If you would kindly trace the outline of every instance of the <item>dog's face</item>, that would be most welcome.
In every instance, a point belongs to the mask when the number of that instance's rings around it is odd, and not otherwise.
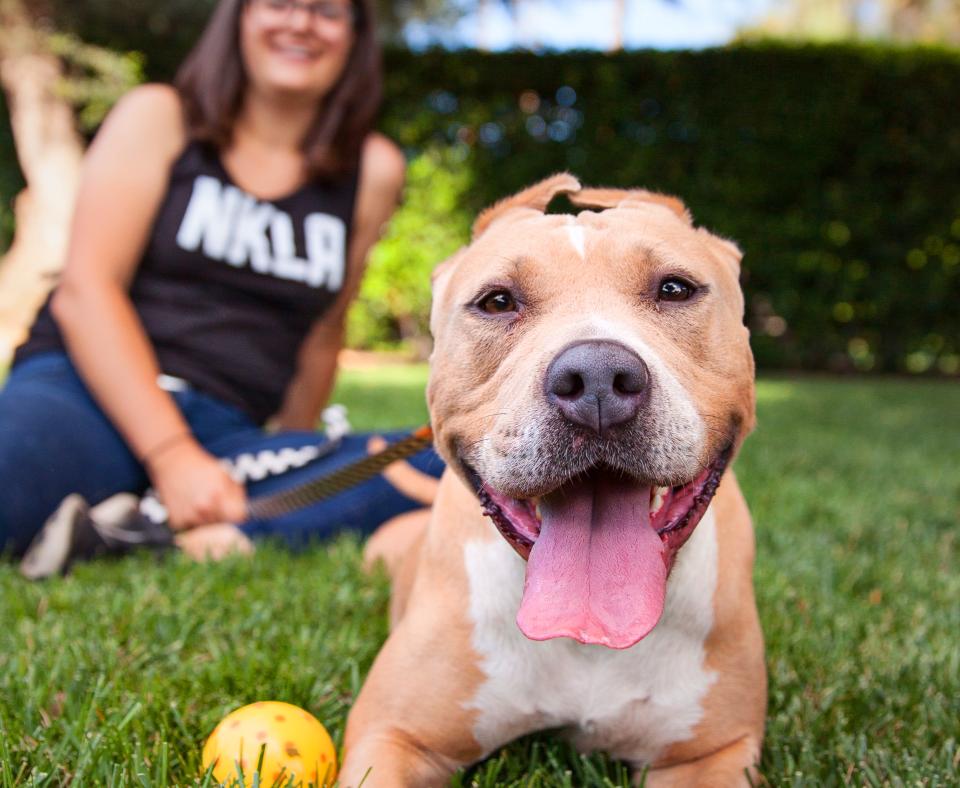
[[[753,367],[738,280],[740,254],[734,245],[694,226],[680,201],[644,192],[581,189],[573,177],[560,174],[481,214],[472,244],[443,264],[436,274],[432,326],[436,345],[428,395],[439,452],[474,491],[502,534],[528,562],[526,588],[517,623],[529,638],[564,637],[621,648],[632,645],[648,633],[662,614],[666,580],[676,554],[705,512],[725,467],[753,423]],[[562,191],[577,205],[605,208],[572,216],[542,213],[551,198]]]

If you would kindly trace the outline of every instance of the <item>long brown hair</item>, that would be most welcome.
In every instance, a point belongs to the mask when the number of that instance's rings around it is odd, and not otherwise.
[[[375,32],[371,0],[351,0],[353,9],[354,43],[340,79],[322,101],[316,120],[302,143],[308,172],[319,180],[331,180],[357,169],[362,141],[371,129],[380,104],[382,93],[381,51]],[[248,0],[220,0],[203,34],[178,71],[174,83],[184,104],[188,133],[192,139],[208,142],[221,149],[229,146],[248,83],[239,42],[241,13]]]

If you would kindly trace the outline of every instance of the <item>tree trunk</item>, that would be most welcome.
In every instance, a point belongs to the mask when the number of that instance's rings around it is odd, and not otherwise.
[[[5,92],[20,167],[27,185],[15,201],[16,232],[12,245],[0,262],[0,364],[8,361],[14,348],[24,339],[37,310],[55,281],[65,259],[72,211],[78,185],[84,142],[77,129],[72,108],[55,90],[63,72],[60,60],[45,50],[46,35],[36,15],[38,7],[34,0],[0,0],[0,82]]]
[[[610,52],[618,52],[623,49],[626,18],[626,0],[615,0],[613,27],[613,35]]]

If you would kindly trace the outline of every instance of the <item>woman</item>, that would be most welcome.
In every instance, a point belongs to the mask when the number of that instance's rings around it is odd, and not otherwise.
[[[182,547],[197,555],[247,547],[249,535],[278,534],[295,543],[348,525],[366,532],[387,517],[418,505],[379,479],[315,509],[274,521],[228,525],[244,521],[246,499],[327,471],[366,452],[364,438],[348,438],[336,453],[320,459],[314,424],[331,391],[347,306],[356,292],[367,253],[398,203],[405,163],[396,145],[370,130],[379,102],[382,77],[369,0],[221,0],[202,38],[177,75],[174,87],[144,85],[123,98],[106,120],[87,156],[64,274],[20,351],[0,401],[0,547],[21,553],[65,496],[77,492],[90,503],[153,486],[165,505]],[[58,529],[74,527],[84,506],[69,504],[55,518]],[[61,569],[81,547],[60,545],[44,559]],[[440,461],[425,453],[414,464],[438,474]],[[248,479],[237,479],[243,461],[226,468],[221,458],[245,458]],[[276,477],[278,469],[308,465]]]

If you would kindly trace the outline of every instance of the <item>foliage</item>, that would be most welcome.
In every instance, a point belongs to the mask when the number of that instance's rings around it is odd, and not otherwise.
[[[557,170],[570,169],[587,183],[646,187],[683,196],[702,225],[737,240],[746,251],[743,277],[757,361],[765,367],[960,374],[960,155],[960,127],[955,123],[956,85],[960,83],[960,54],[951,51],[853,46],[788,46],[764,43],[698,52],[567,53],[556,54],[390,51],[387,61],[387,100],[382,125],[405,149],[412,164],[407,200],[386,243],[376,253],[359,303],[350,317],[351,343],[377,345],[406,338],[420,344],[426,325],[426,270],[467,239],[472,215],[485,205]],[[153,78],[176,42],[114,27],[114,36],[144,47],[147,76]],[[13,152],[0,136],[0,174],[14,173]],[[174,12],[157,6],[163,20]]]
[[[901,42],[955,44],[960,43],[960,2],[956,0],[782,0],[763,18],[740,32],[742,37],[773,36],[796,40],[816,40],[820,41],[870,38]]]
[[[12,133],[4,93],[0,90],[0,251],[5,250],[13,240],[14,222],[14,199],[24,186],[23,179],[16,158]]]
[[[435,25],[452,25],[472,6],[483,0],[458,0],[454,2],[447,0],[375,0],[378,25],[386,40],[397,43],[401,41],[403,28],[411,21],[429,22]]]
[[[372,347],[400,336],[415,339],[429,333],[430,279],[432,270],[438,260],[450,255],[462,245],[469,232],[470,218],[461,207],[472,184],[472,172],[458,165],[458,149],[431,147],[415,158],[408,167],[406,197],[403,204],[391,222],[388,233],[373,251],[358,300],[350,315],[347,338],[353,346]]]
[[[467,214],[552,172],[568,168],[588,183],[651,188],[684,196],[698,222],[740,242],[746,252],[743,275],[756,354],[762,366],[960,373],[960,194],[960,129],[954,121],[955,87],[960,81],[960,55],[926,48],[899,50],[857,46],[799,47],[765,44],[699,52],[572,53],[541,56],[523,53],[493,55],[471,52],[392,53],[389,63],[387,130],[412,153],[441,143],[461,152],[458,166],[473,172],[472,186],[460,207]]]
[[[960,420],[952,385],[928,381],[872,382],[765,380],[758,387],[759,427],[737,460],[737,473],[752,508],[758,539],[756,585],[770,677],[767,736],[762,765],[771,786],[956,785],[960,779],[956,722],[960,715],[960,676],[955,634],[960,630],[960,543],[956,537],[960,475],[955,459]],[[255,558],[204,566],[147,557],[83,565],[69,578],[34,584],[23,581],[8,562],[0,566],[0,699],[0,787],[72,785],[149,786],[198,785],[201,742],[224,713],[249,701],[283,699],[313,711],[341,744],[346,713],[387,631],[387,588],[382,580],[361,574],[359,546],[349,541],[298,555],[263,546]],[[581,757],[551,734],[521,740],[455,778],[453,786],[629,786],[623,767],[602,756]],[[348,373],[337,388],[359,428],[407,425],[422,421],[424,370],[409,368]]]
[[[59,31],[73,35],[87,43],[121,52],[135,51],[145,54],[148,75],[154,79],[169,79],[189,49],[199,36],[217,0],[166,0],[160,3],[143,0],[85,0],[81,3],[70,0],[50,0],[53,18]]]
[[[74,36],[65,34],[53,34],[48,39],[50,50],[65,61],[68,72],[60,86],[61,95],[78,108],[78,119],[83,130],[92,131],[99,125],[115,102],[124,94],[144,80],[143,65],[143,56],[137,52],[118,53],[105,48],[84,43]]]

